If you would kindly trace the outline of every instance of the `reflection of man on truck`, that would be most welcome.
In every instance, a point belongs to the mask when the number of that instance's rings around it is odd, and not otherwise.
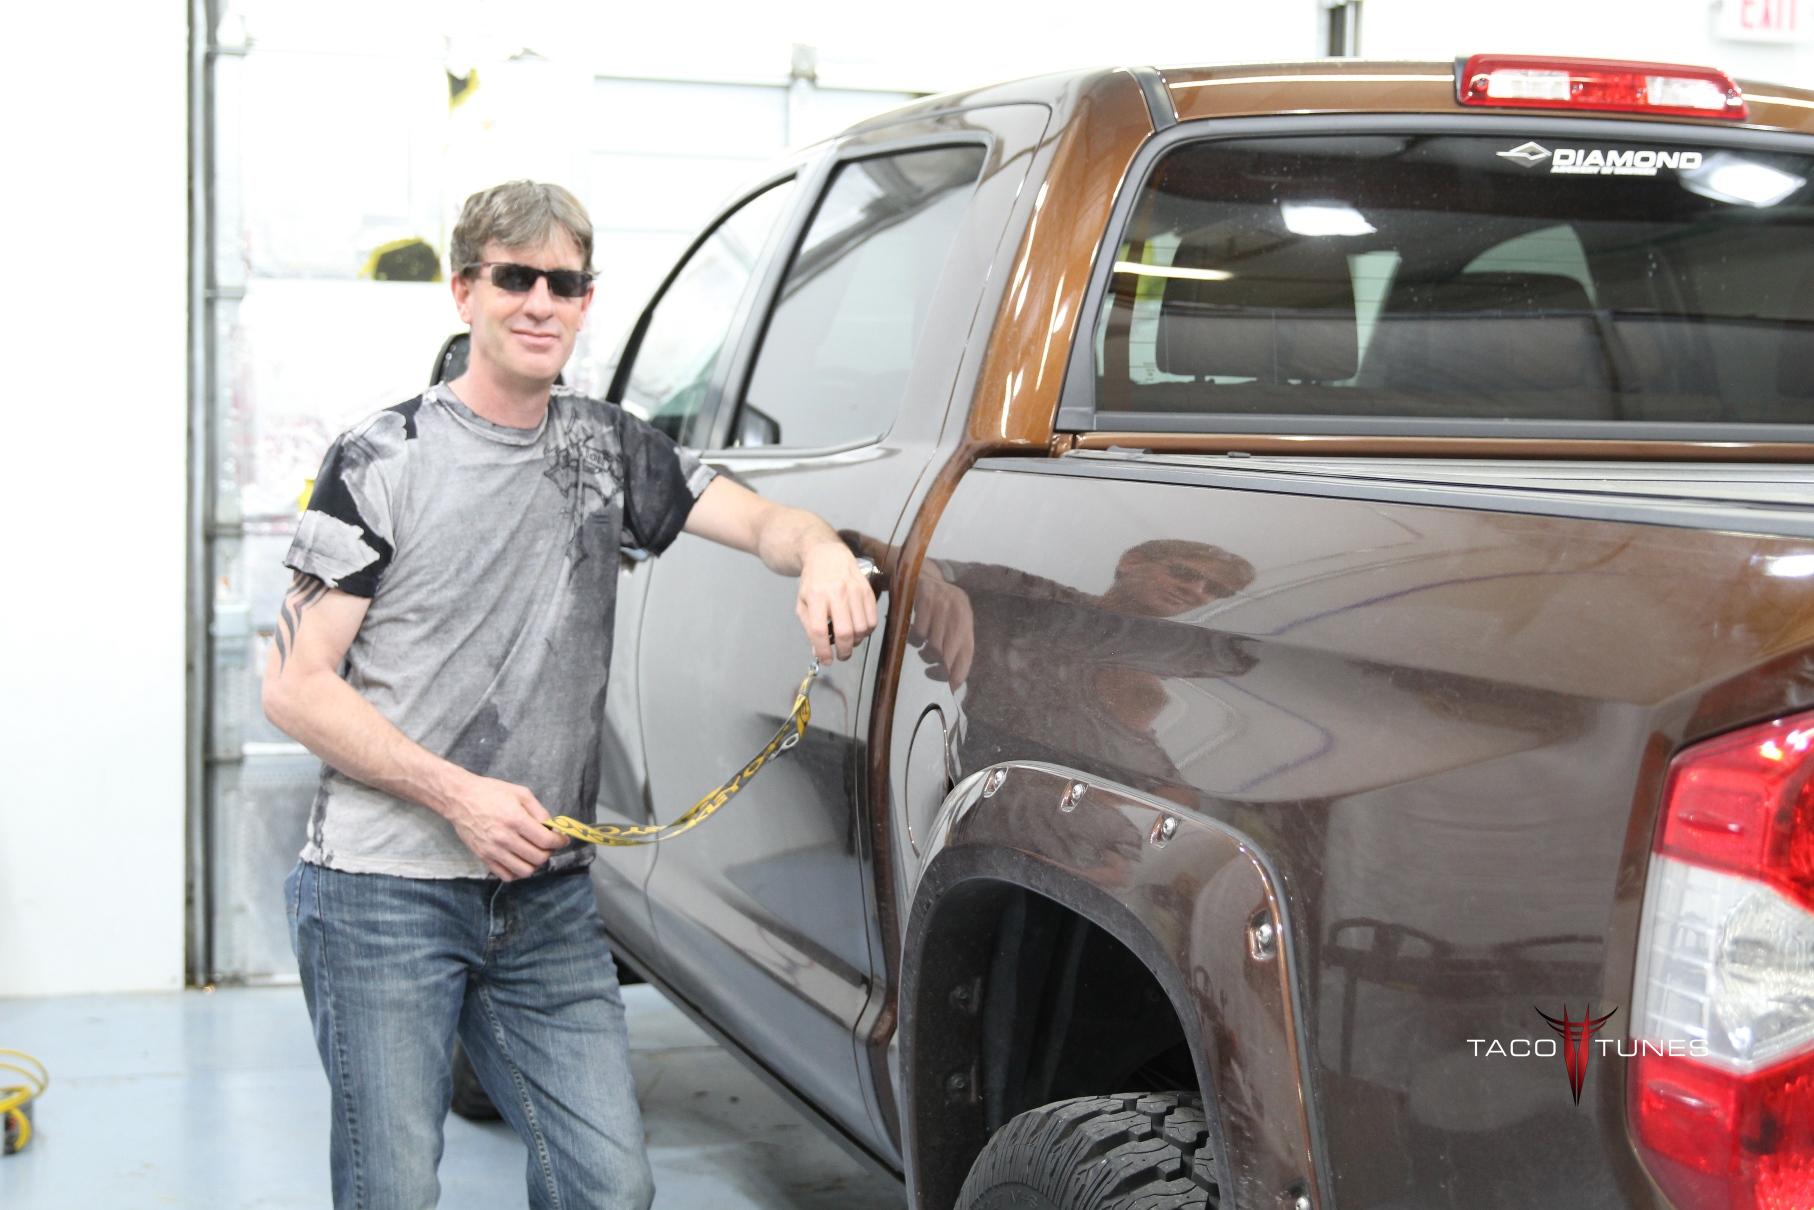
[[[1139,544],[1120,556],[1111,586],[1098,596],[1030,573],[996,565],[927,561],[922,572],[911,634],[956,689],[970,685],[964,700],[963,766],[970,770],[1005,758],[1066,760],[1066,752],[1113,750],[1123,754],[1130,772],[1149,784],[1181,780],[1151,728],[1168,700],[1163,678],[1239,676],[1252,662],[1236,638],[1173,618],[1244,590],[1256,574],[1249,561],[1212,544],[1180,539],[1159,539]],[[1080,658],[1053,659],[1055,650]]]

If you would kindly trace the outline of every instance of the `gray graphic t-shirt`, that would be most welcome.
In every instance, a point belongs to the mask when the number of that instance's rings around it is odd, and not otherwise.
[[[545,421],[534,430],[496,426],[473,413],[441,384],[416,399],[376,414],[336,439],[326,457],[284,563],[372,603],[346,657],[347,682],[407,737],[467,770],[527,786],[550,813],[594,821],[620,545],[658,552],[673,541],[714,472],[661,433],[617,407],[556,388]],[[325,768],[310,814],[303,860],[341,870],[434,878],[488,875],[442,816]],[[557,867],[584,861],[591,846],[574,845],[556,855]]]

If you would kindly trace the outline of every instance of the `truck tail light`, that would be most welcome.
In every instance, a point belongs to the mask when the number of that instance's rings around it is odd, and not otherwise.
[[[1629,1125],[1639,1155],[1654,1179],[1680,1210],[1741,1210],[1814,1205],[1814,712],[1733,732],[1687,749],[1671,764],[1644,903],[1632,1013],[1638,1055],[1629,1070]]]
[[[1713,69],[1681,65],[1594,59],[1482,54],[1467,58],[1457,78],[1459,101],[1470,106],[1629,112],[1692,117],[1743,120],[1748,113],[1742,92],[1727,74]]]

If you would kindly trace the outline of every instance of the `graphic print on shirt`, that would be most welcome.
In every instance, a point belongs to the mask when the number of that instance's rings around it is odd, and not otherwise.
[[[656,553],[674,540],[713,472],[662,434],[605,402],[557,390],[544,425],[531,429],[500,427],[475,414],[442,385],[419,399],[369,417],[338,437],[285,561],[292,569],[373,598],[345,660],[346,682],[414,742],[477,773],[529,786],[542,802],[587,823],[596,818],[603,746],[603,705],[610,668],[619,548],[634,543]],[[429,878],[484,878],[488,872],[442,816],[324,766],[306,832],[302,860],[350,872]],[[563,850],[552,866],[582,865],[590,854]]]
[[[575,569],[589,557],[584,538],[584,524],[590,516],[602,518],[623,484],[624,462],[622,453],[609,445],[605,431],[585,423],[573,408],[555,407],[549,416],[550,430],[544,456],[544,474],[562,493],[569,532],[568,559]]]
[[[395,527],[388,486],[415,432],[415,406],[408,404],[384,410],[334,440],[313,483],[308,504],[299,521],[289,565],[321,580],[324,584],[356,596],[372,598],[394,555],[391,540]]]

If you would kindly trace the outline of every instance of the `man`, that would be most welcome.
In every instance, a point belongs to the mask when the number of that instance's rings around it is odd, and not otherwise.
[[[620,545],[660,552],[683,530],[757,555],[775,572],[800,578],[796,613],[818,659],[844,658],[875,627],[875,600],[851,553],[819,517],[757,498],[621,409],[553,388],[592,301],[592,227],[577,199],[557,186],[517,181],[469,197],[452,238],[452,296],[471,333],[468,371],[349,430],[331,446],[285,562],[297,573],[281,612],[262,695],[268,716],[325,762],[300,862],[285,884],[294,946],[332,1097],[331,1170],[336,1207],[376,1210],[433,1206],[456,1031],[494,1103],[526,1142],[531,1207],[645,1207],[653,1197],[613,961],[601,938],[586,862],[591,852],[542,826],[554,814],[593,818]]]

